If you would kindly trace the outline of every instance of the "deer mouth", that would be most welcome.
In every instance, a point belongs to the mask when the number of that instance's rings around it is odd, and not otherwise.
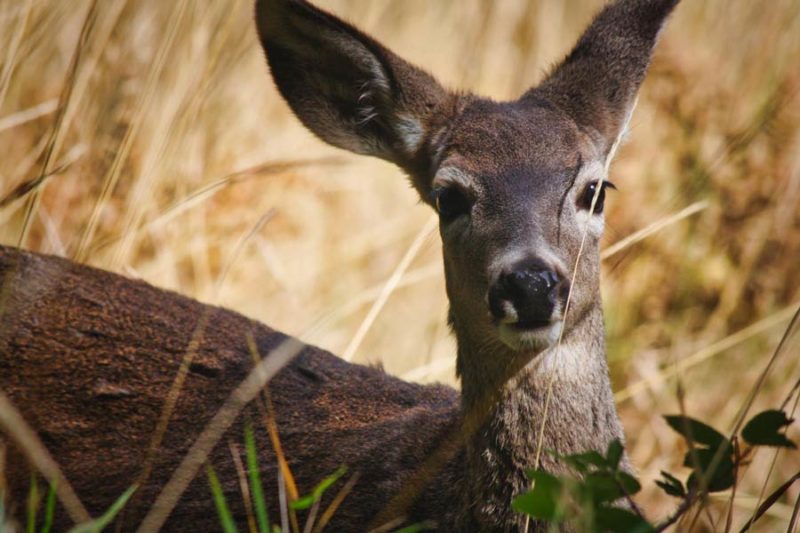
[[[515,331],[523,333],[529,331],[533,331],[548,327],[552,325],[552,322],[549,320],[523,320],[508,324],[508,326]]]
[[[513,350],[518,351],[527,350],[542,351],[557,343],[563,326],[563,320],[551,320],[547,321],[520,321],[512,323],[501,323],[497,326],[500,339],[504,344]]]

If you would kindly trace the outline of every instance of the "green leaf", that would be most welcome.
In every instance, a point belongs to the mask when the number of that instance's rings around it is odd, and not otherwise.
[[[44,523],[39,533],[50,533],[53,524],[56,501],[56,492],[55,483],[51,483],[49,486],[46,498]]]
[[[683,498],[687,496],[686,490],[682,482],[676,477],[665,471],[660,471],[664,479],[655,481],[657,486],[658,486],[667,494],[674,497]]]
[[[528,477],[533,481],[533,489],[522,494],[512,500],[512,508],[517,511],[528,515],[536,519],[554,522],[561,522],[564,518],[563,507],[561,503],[563,491],[562,481],[556,477],[543,471],[533,470],[527,472]]]
[[[699,476],[703,477],[705,485],[709,492],[717,492],[725,490],[733,486],[734,482],[734,465],[730,453],[722,453],[718,459],[716,459],[716,464],[712,465],[715,460],[716,450],[712,449],[695,449],[687,452],[683,465],[694,469],[687,483],[691,487],[699,487]],[[696,469],[695,460],[699,463],[700,470]],[[710,470],[714,465],[714,471]]]
[[[312,494],[307,495],[303,496],[294,501],[290,503],[290,508],[294,510],[305,510],[311,507],[315,501]]]
[[[620,440],[616,439],[609,443],[606,454],[606,462],[609,467],[614,470],[618,469],[619,464],[624,452],[624,448]]]
[[[254,505],[256,518],[258,523],[259,533],[269,533],[270,527],[266,503],[260,476],[255,438],[252,424],[248,422],[245,428],[245,446],[248,474],[251,492],[251,497]]]
[[[790,440],[780,431],[791,424],[793,420],[788,418],[784,412],[779,410],[767,410],[756,415],[747,423],[742,431],[742,436],[746,441],[752,445],[775,446],[777,447],[796,448],[795,443]]]
[[[216,474],[210,463],[207,463],[206,468],[209,484],[221,526],[225,533],[236,533],[237,529],[235,523],[228,507],[222,487]]]
[[[596,503],[609,502],[616,500],[623,496],[622,489],[615,479],[609,473],[592,473],[587,475],[583,480],[583,487],[589,492],[588,496]]]
[[[563,461],[580,473],[584,474],[588,472],[591,465],[599,469],[607,469],[607,463],[606,458],[596,451],[591,450],[586,452],[564,456],[560,457]]]
[[[617,533],[647,533],[654,532],[655,528],[645,520],[629,510],[613,507],[603,506],[595,509],[595,518],[599,531],[607,531]]]
[[[296,510],[302,510],[310,508],[313,504],[321,499],[327,489],[331,487],[336,481],[346,473],[347,469],[346,467],[342,466],[333,473],[325,478],[313,489],[311,493],[296,500],[290,504],[291,509]]]
[[[637,479],[631,475],[626,472],[618,471],[615,475],[617,483],[620,485],[625,494],[630,495],[638,493],[641,489],[641,485]]]
[[[111,524],[118,513],[122,510],[136,490],[137,486],[133,485],[124,492],[109,508],[101,517],[76,526],[69,531],[69,533],[100,533],[106,527]]]
[[[666,421],[673,429],[684,437],[689,442],[693,444],[700,444],[715,448],[727,441],[726,437],[713,428],[701,422],[691,418],[680,415],[664,415]]]

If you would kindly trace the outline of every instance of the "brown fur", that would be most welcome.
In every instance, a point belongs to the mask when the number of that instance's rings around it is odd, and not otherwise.
[[[233,312],[217,308],[132,280],[51,257],[0,247],[0,284],[4,289],[0,327],[0,386],[40,436],[92,514],[99,514],[139,477],[148,446],[166,396],[202,314],[210,314],[197,353],[148,482],[140,489],[125,514],[126,531],[139,523],[158,492],[203,427],[253,366],[246,339],[252,333],[261,354],[268,354],[285,336]],[[272,380],[270,387],[283,446],[301,490],[307,491],[343,464],[362,475],[357,487],[333,522],[342,525],[360,523],[379,512],[407,475],[452,428],[458,408],[457,393],[448,387],[411,385],[374,368],[349,364],[320,349],[308,347]],[[252,405],[217,447],[211,461],[223,482],[237,518],[244,518],[237,478],[227,442],[243,443],[243,420],[253,419],[272,519],[278,518],[275,460],[258,411]],[[205,476],[201,474],[192,484],[166,525],[166,530],[212,531],[219,527]],[[31,474],[19,451],[11,447],[6,471],[18,517],[22,513]],[[58,531],[66,526],[66,516],[60,515]]]
[[[458,342],[458,371],[462,381],[461,400],[450,388],[410,385],[374,369],[346,363],[321,350],[308,347],[269,383],[285,449],[303,491],[343,463],[362,476],[333,522],[334,530],[352,531],[403,517],[408,523],[432,519],[444,530],[516,531],[525,520],[510,509],[510,500],[528,486],[523,472],[537,463],[540,427],[542,448],[563,454],[605,448],[611,440],[623,438],[608,379],[599,286],[599,244],[603,216],[580,203],[591,184],[601,182],[628,119],[661,25],[678,0],[616,0],[600,13],[569,56],[541,84],[513,102],[494,102],[477,96],[446,91],[434,79],[351,26],[301,0],[259,0],[255,19],[277,87],[302,122],[327,143],[395,162],[409,174],[423,201],[434,204],[431,191],[456,190],[469,200],[468,211],[440,224],[452,327]],[[241,316],[136,282],[53,258],[0,247],[0,275],[5,291],[0,337],[0,385],[37,430],[93,513],[103,509],[137,477],[166,395],[198,322],[204,314],[211,318],[151,476],[125,512],[123,530],[137,523],[201,429],[252,366],[245,339],[251,332],[265,354],[285,337]],[[487,311],[487,295],[502,277],[522,264],[539,264],[559,280],[547,324],[531,328],[513,317],[518,310],[506,300],[505,323]],[[217,520],[204,478],[195,480],[170,517],[169,530],[211,529]],[[251,407],[212,455],[238,520],[244,520],[236,474],[225,443],[242,439],[242,419],[259,417]],[[276,518],[276,462],[263,432],[258,434],[265,482]],[[15,499],[22,502],[29,476],[14,450],[8,473]],[[551,455],[541,455],[541,466],[554,473],[565,470]],[[548,388],[553,384],[546,424],[542,424]],[[553,334],[564,327],[560,348]]]

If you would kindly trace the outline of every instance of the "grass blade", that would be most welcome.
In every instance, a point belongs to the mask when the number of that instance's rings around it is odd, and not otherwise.
[[[361,473],[355,472],[336,495],[328,507],[323,513],[314,528],[313,532],[321,532],[332,518],[335,513],[346,497],[358,481]]]
[[[237,444],[229,440],[229,446],[232,458],[234,463],[238,478],[244,507],[246,512],[247,520],[247,530],[251,533],[258,533],[255,516],[253,510],[251,494],[246,471],[241,459],[241,455]]]
[[[237,529],[227,504],[225,496],[218,478],[212,466],[207,463],[206,468],[209,484],[222,528],[225,533],[236,533]]]
[[[106,527],[111,524],[117,515],[125,506],[131,497],[137,489],[137,485],[133,485],[122,494],[101,517],[79,525],[71,529],[68,533],[99,533]]]
[[[26,527],[26,533],[34,533],[36,528],[37,514],[39,503],[39,493],[38,484],[35,473],[31,473],[31,479],[27,502]]]
[[[251,493],[259,530],[259,533],[269,533],[270,527],[266,503],[260,476],[258,465],[257,451],[252,424],[248,422],[245,429],[245,443],[247,468],[250,481]]]
[[[46,498],[44,522],[40,531],[40,533],[50,533],[53,523],[56,499],[56,492],[54,484],[50,484]]]

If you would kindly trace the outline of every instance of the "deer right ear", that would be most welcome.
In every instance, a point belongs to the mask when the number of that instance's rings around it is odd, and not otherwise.
[[[357,153],[376,156],[396,163],[417,177],[428,161],[426,141],[447,99],[447,93],[431,76],[400,58],[377,42],[348,24],[302,0],[257,0],[256,19],[261,42],[265,50],[272,74],[280,92],[304,125],[326,142]],[[426,190],[423,183],[414,183],[420,191]]]
[[[634,107],[637,92],[646,72],[656,40],[665,20],[680,0],[613,0],[596,17],[567,58],[537,87],[528,92],[523,98],[545,98],[563,110],[583,129],[592,133],[605,156],[613,155],[613,149],[626,126]]]

